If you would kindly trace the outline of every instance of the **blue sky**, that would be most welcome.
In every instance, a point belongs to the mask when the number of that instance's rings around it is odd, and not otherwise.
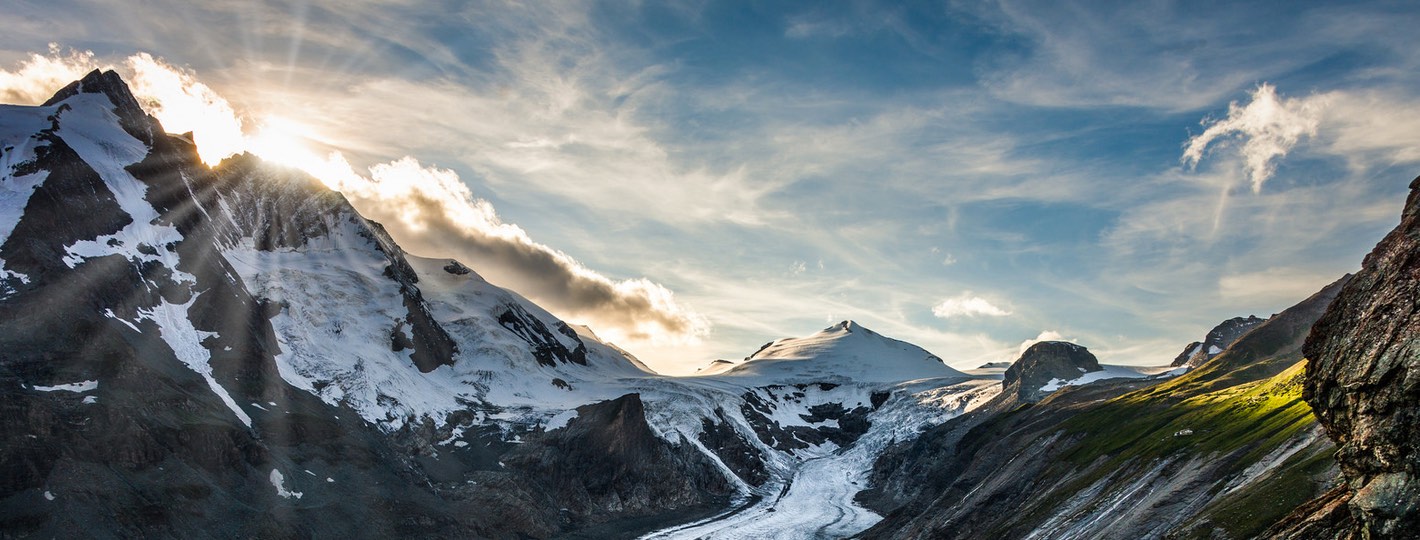
[[[23,102],[49,68],[108,64],[136,77],[133,54],[145,53],[225,100],[249,133],[279,117],[301,127],[297,137],[318,154],[337,150],[361,179],[346,192],[362,211],[383,222],[416,254],[456,257],[573,321],[586,322],[662,371],[683,374],[714,358],[742,358],[773,338],[807,334],[845,318],[927,348],[959,368],[1014,358],[1024,341],[1040,338],[1077,340],[1109,363],[1164,363],[1223,318],[1280,311],[1351,270],[1397,220],[1409,180],[1420,173],[1420,54],[1413,45],[1420,9],[1404,2],[586,2],[546,3],[358,1],[319,3],[53,2],[22,4],[6,11],[0,51],[0,96]]]

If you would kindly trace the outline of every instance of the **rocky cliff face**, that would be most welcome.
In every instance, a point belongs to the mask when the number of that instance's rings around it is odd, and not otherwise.
[[[1314,524],[1319,529],[1306,533],[1314,537],[1411,538],[1420,530],[1420,396],[1420,177],[1410,184],[1411,191],[1399,226],[1382,240],[1364,260],[1363,266],[1314,326],[1303,348],[1309,364],[1305,395],[1322,425],[1339,446],[1336,458],[1346,478],[1346,489],[1316,507]],[[1343,499],[1347,515],[1337,516]]]
[[[1014,393],[1022,402],[1038,402],[1051,392],[1045,389],[1053,381],[1068,381],[1076,379],[1084,374],[1103,370],[1095,356],[1084,347],[1073,343],[1054,341],[1038,342],[1029,348],[1004,373],[1003,385],[1005,393]]]

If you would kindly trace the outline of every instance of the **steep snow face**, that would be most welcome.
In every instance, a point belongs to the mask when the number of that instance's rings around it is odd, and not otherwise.
[[[0,242],[9,237],[23,215],[31,194],[49,177],[49,171],[33,169],[40,150],[59,141],[97,174],[120,208],[130,219],[127,225],[114,233],[80,240],[64,248],[63,263],[72,268],[86,259],[118,254],[137,264],[157,261],[175,270],[175,257],[158,249],[144,249],[178,242],[183,238],[174,227],[160,222],[158,214],[146,199],[147,186],[132,176],[125,168],[144,159],[149,150],[146,144],[124,130],[108,96],[96,93],[78,93],[54,105],[42,107],[0,106],[0,199]],[[0,258],[0,280],[16,279],[29,284],[29,277],[6,267]],[[192,277],[179,273],[174,279],[190,282]],[[8,287],[0,285],[0,297],[9,296]]]
[[[60,128],[54,132],[87,164],[101,177],[122,209],[133,221],[115,234],[82,240],[68,247],[64,262],[72,268],[85,259],[118,253],[136,264],[154,260],[176,271],[177,256],[164,249],[140,249],[140,246],[161,247],[181,241],[182,236],[175,227],[160,221],[158,213],[146,198],[148,186],[135,178],[126,168],[148,156],[149,148],[122,128],[108,95],[94,93],[81,93],[65,99],[56,109],[56,123]],[[189,283],[193,282],[192,276],[180,273],[173,278]]]
[[[808,337],[783,339],[769,344],[742,363],[716,376],[753,386],[810,382],[829,382],[888,383],[930,378],[965,377],[963,373],[944,364],[941,359],[914,345],[886,337],[865,328],[852,321],[844,321]]]
[[[602,341],[587,327],[567,324],[537,305],[516,293],[489,283],[473,271],[457,271],[453,261],[406,255],[406,259],[419,276],[421,289],[437,320],[451,329],[463,326],[504,329],[494,338],[506,342],[526,355],[528,340],[525,334],[528,330],[514,329],[515,325],[503,314],[516,313],[526,314],[530,326],[548,329],[546,340],[569,351],[584,348],[584,362],[556,362],[550,372],[588,380],[625,377],[644,377],[651,374],[649,368],[622,350]],[[525,371],[527,362],[507,356],[505,364],[489,367]]]
[[[626,387],[609,384],[621,378],[650,376],[647,372],[614,348],[581,334],[535,305],[509,291],[489,284],[476,274],[447,271],[449,260],[404,256],[418,277],[419,288],[433,318],[459,346],[453,364],[422,373],[413,362],[410,349],[399,350],[398,343],[409,340],[406,299],[398,284],[387,277],[388,259],[356,216],[330,216],[323,235],[308,238],[299,248],[259,250],[248,237],[223,251],[252,293],[280,309],[272,319],[283,352],[276,358],[282,377],[294,386],[310,391],[332,404],[347,403],[369,421],[393,430],[425,415],[441,425],[450,412],[463,409],[499,409],[478,420],[561,426],[571,417],[564,413],[574,407],[623,395]],[[536,347],[557,345],[559,351],[581,351],[583,362],[539,362]]]
[[[35,159],[35,149],[50,144],[36,136],[51,125],[49,120],[59,107],[32,107],[0,105],[0,239],[8,238],[21,217],[31,194],[48,176],[47,171],[27,171],[20,166]],[[14,278],[28,282],[28,277],[5,268],[4,260],[0,258],[0,280]],[[8,292],[0,284],[0,297],[7,296]]]
[[[303,174],[262,164],[251,158],[239,158],[218,167],[224,178],[217,220],[233,224],[235,240],[222,251],[253,296],[267,303],[281,349],[276,361],[284,380],[333,404],[349,404],[368,421],[393,430],[426,416],[440,427],[452,411],[474,410],[473,423],[493,422],[507,425],[557,427],[565,424],[575,407],[624,395],[628,390],[614,381],[651,375],[637,360],[598,339],[587,329],[574,328],[518,295],[488,283],[469,267],[448,259],[428,259],[407,255],[378,225],[363,218],[341,197]],[[420,359],[419,350],[427,345],[449,356]]]
[[[489,283],[476,273],[450,272],[450,260],[407,256],[409,263],[419,276],[421,286],[434,317],[462,345],[459,359],[450,370],[465,386],[477,387],[485,401],[513,411],[521,410],[536,415],[534,411],[548,410],[560,413],[591,402],[615,398],[630,392],[638,380],[654,376],[640,361],[612,345],[603,342],[587,328],[567,324],[518,294]],[[556,350],[545,354],[540,354],[539,350]]]
[[[411,358],[411,350],[394,351],[394,337],[407,331],[400,325],[407,312],[397,286],[381,275],[387,263],[350,222],[333,224],[332,232],[300,248],[275,251],[257,250],[249,237],[222,252],[253,295],[267,302],[277,313],[270,319],[282,352],[275,358],[281,377],[291,385],[313,393],[332,405],[343,403],[360,412],[367,421],[398,429],[410,417],[430,416],[440,421],[448,412],[461,407],[459,398],[477,393],[447,378],[420,373]]]

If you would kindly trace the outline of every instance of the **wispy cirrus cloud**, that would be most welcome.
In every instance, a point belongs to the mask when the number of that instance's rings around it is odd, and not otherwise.
[[[1382,4],[1325,4],[1313,5],[1230,3],[1202,11],[1191,3],[1166,0],[1132,3],[1102,8],[1098,3],[1081,0],[1042,2],[1031,0],[996,0],[988,2],[954,4],[1014,40],[1006,52],[986,56],[980,68],[984,86],[1001,99],[1036,106],[1067,108],[1113,106],[1142,107],[1174,112],[1193,111],[1208,107],[1244,87],[1301,70],[1322,60],[1381,54],[1412,72],[1420,57],[1405,45],[1408,28],[1420,22],[1414,10],[1396,10]],[[1259,33],[1260,21],[1266,21],[1268,39],[1238,39],[1239,35]]]
[[[1272,303],[1294,303],[1318,291],[1322,285],[1339,279],[1342,274],[1323,274],[1295,267],[1274,267],[1256,271],[1224,275],[1219,279],[1218,286],[1220,294],[1225,297]]]

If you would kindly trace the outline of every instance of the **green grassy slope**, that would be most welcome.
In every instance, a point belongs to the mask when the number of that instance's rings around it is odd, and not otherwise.
[[[1065,422],[1063,428],[1069,432],[1084,435],[1079,444],[1065,455],[1065,459],[1078,464],[1093,462],[1097,457],[1107,455],[1120,460],[1138,457],[1149,458],[1165,457],[1181,451],[1196,454],[1227,453],[1246,447],[1257,447],[1257,453],[1269,450],[1316,422],[1310,409],[1301,396],[1305,362],[1299,362],[1269,379],[1232,386],[1175,401],[1154,399],[1148,395],[1152,389],[1124,395],[1103,406],[1084,411]],[[1254,461],[1261,455],[1246,455],[1244,461]],[[1185,429],[1193,431],[1191,435],[1175,436]]]

